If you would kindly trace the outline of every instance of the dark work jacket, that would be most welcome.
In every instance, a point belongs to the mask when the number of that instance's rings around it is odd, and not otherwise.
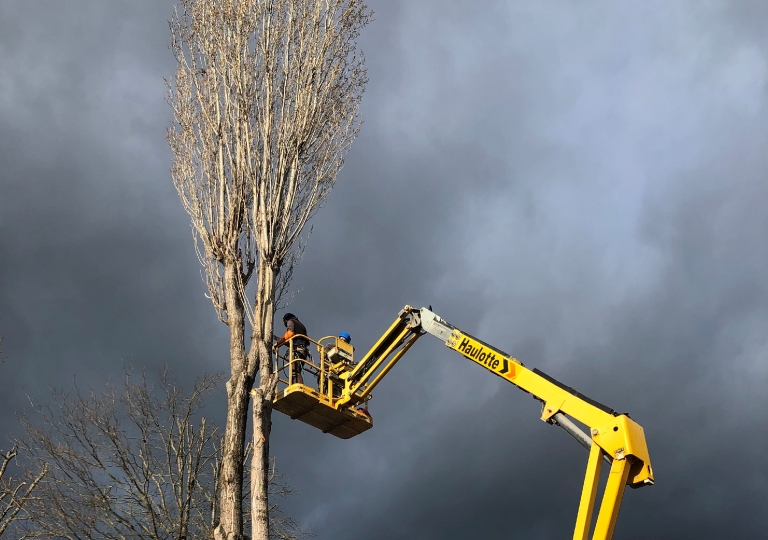
[[[306,327],[296,318],[288,319],[286,328],[287,332],[291,332],[295,335],[302,335],[306,336],[307,332]],[[301,338],[297,338],[293,340],[293,342],[295,347],[302,347],[306,348],[309,346],[309,342],[305,339]]]

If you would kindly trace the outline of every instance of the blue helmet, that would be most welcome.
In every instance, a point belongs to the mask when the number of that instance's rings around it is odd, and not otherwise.
[[[341,332],[338,337],[348,343],[351,343],[351,338],[350,334],[346,332]]]

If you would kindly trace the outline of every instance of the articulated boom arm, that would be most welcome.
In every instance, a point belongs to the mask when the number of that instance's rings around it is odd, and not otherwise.
[[[346,382],[343,396],[336,404],[336,408],[354,405],[364,400],[374,388],[423,333],[420,324],[420,315],[419,311],[406,306],[398,315],[396,320],[359,362],[353,371],[339,375]]]

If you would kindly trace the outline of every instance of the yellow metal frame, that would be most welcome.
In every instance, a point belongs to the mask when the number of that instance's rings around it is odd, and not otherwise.
[[[528,369],[516,359],[455,328],[446,345],[460,354],[533,395],[544,404],[541,419],[549,422],[555,414],[562,412],[588,426],[593,440],[611,458],[622,460],[628,457],[634,458],[631,470],[630,482],[634,487],[654,482],[643,428],[626,415],[619,415],[609,412],[573,391],[557,384],[539,372]]]
[[[343,362],[331,363],[326,356],[326,346],[340,347],[351,353],[351,348],[344,347],[335,336],[327,336],[318,342],[302,335],[295,335],[275,350],[274,361],[274,369],[278,377],[278,391],[273,403],[274,409],[285,414],[291,418],[308,424],[322,431],[343,439],[351,438],[371,428],[374,424],[367,410],[369,398],[364,397],[356,402],[359,407],[337,407],[340,396],[334,394],[334,382],[344,383],[338,376],[351,368]],[[293,342],[296,338],[309,340],[310,348],[314,345],[318,353],[316,362],[313,356],[306,359],[296,358]],[[293,372],[300,365],[304,374],[301,382],[294,382]],[[304,379],[304,377],[317,378],[317,385]]]
[[[440,329],[431,332],[445,341],[446,346],[534,396],[543,403],[541,420],[555,424],[566,415],[587,426],[590,436],[576,437],[591,448],[573,536],[574,540],[588,540],[591,528],[603,460],[611,464],[599,511],[594,524],[592,540],[611,540],[626,486],[635,488],[653,484],[654,480],[643,428],[625,414],[619,414],[579,393],[535,369],[530,370],[515,358],[446,323],[427,310],[405,306],[395,321],[354,367],[326,363],[324,345],[314,341],[320,354],[320,365],[315,367],[320,382],[317,394],[307,387],[306,392],[313,392],[321,406],[343,413],[360,413],[353,408],[363,402],[367,405],[371,392],[425,331],[421,325],[421,316],[427,314],[439,321]],[[282,399],[287,400],[291,391],[306,391],[290,384],[274,403],[277,410]],[[291,366],[295,364],[292,339],[288,341],[289,349],[287,357],[280,356]],[[333,395],[332,375],[343,385],[340,398]],[[371,426],[360,424],[364,430]],[[320,342],[337,338],[327,337]]]
[[[573,538],[577,540],[587,540],[589,536],[602,463],[606,455],[611,461],[611,467],[592,536],[592,540],[608,540],[612,537],[626,485],[640,487],[653,484],[654,480],[643,428],[625,414],[617,414],[539,372],[527,368],[515,358],[453,327],[446,346],[531,394],[543,403],[541,420],[552,423],[555,415],[562,412],[588,426],[592,442]]]

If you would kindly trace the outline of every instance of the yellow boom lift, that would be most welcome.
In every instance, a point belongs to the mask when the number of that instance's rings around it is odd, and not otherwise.
[[[573,536],[574,540],[587,540],[591,529],[600,473],[603,460],[611,465],[592,536],[593,540],[611,540],[626,485],[635,488],[653,484],[654,480],[643,428],[626,414],[621,414],[581,394],[537,369],[529,369],[516,359],[451,325],[427,308],[416,309],[406,305],[395,321],[359,362],[355,364],[353,347],[335,337],[326,337],[317,342],[305,336],[295,336],[286,342],[284,349],[278,349],[275,366],[279,375],[279,387],[273,408],[287,415],[340,438],[348,439],[371,428],[373,423],[367,409],[372,390],[422,335],[430,334],[444,342],[446,346],[527,392],[542,403],[541,420],[561,427],[590,452]],[[293,355],[293,339],[304,337],[316,345],[317,360],[311,355],[305,360]],[[306,382],[289,384],[300,365],[304,374],[318,381],[316,388]],[[585,433],[571,418],[587,426],[589,433]]]

